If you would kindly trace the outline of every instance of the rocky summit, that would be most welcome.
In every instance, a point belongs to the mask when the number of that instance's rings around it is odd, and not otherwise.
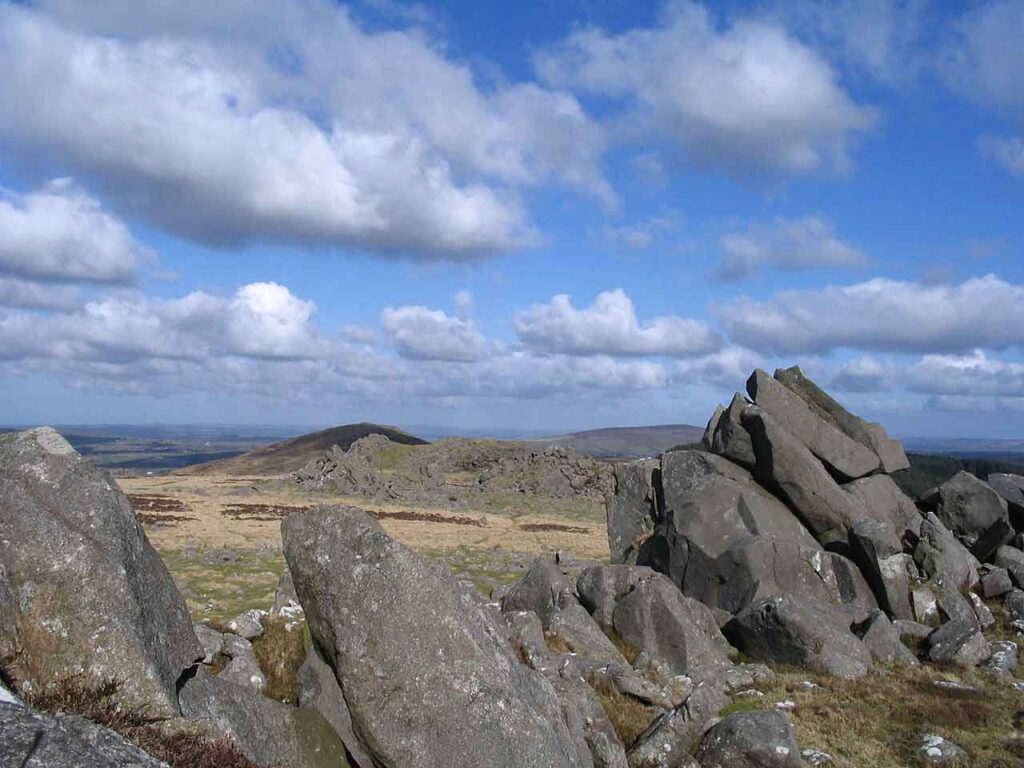
[[[181,596],[118,487],[49,428],[0,436],[0,681],[0,766],[185,766],[415,768],[777,768],[855,764],[805,740],[873,716],[888,679],[906,680],[908,723],[927,723],[926,700],[967,729],[992,729],[993,701],[1019,700],[1017,639],[1024,630],[1024,552],[1020,548],[1021,478],[1004,474],[988,482],[964,472],[912,499],[892,478],[909,465],[900,444],[844,408],[795,368],[751,375],[746,391],[715,410],[700,445],[613,467],[563,451],[496,448],[455,441],[441,446],[397,446],[376,435],[329,453],[291,480],[371,495],[437,498],[499,484],[522,494],[607,494],[609,562],[580,562],[564,553],[537,557],[520,579],[485,596],[437,562],[399,542],[362,508],[333,505],[294,509],[280,524],[287,567],[270,613],[253,606],[228,622],[192,625]],[[919,727],[883,756],[877,765],[974,765],[971,747]],[[286,677],[266,656],[275,643],[296,649]],[[816,691],[820,704],[804,713],[801,702]],[[1019,748],[1011,733],[1004,742],[1006,755]]]

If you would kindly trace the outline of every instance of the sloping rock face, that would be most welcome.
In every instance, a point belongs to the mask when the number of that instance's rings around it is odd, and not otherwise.
[[[429,502],[446,502],[484,492],[512,491],[559,498],[578,496],[603,496],[613,491],[614,483],[610,464],[579,455],[570,449],[556,447],[540,450],[522,443],[495,441],[478,441],[454,438],[422,446],[399,445],[381,435],[375,434],[358,440],[346,452],[336,446],[292,476],[293,482],[305,488],[328,488],[339,493],[377,498]]]
[[[165,768],[165,764],[153,758],[114,732],[74,715],[39,713],[22,706],[0,703],[0,767],[5,768],[27,768],[31,766],[45,766],[49,768]]]
[[[624,563],[634,563],[640,545],[652,533],[654,521],[658,516],[655,485],[660,482],[660,460],[643,459],[616,465],[614,472],[614,491],[607,501],[607,526],[610,552],[613,562]]]
[[[550,683],[515,660],[505,638],[499,634],[476,600],[465,592],[445,569],[430,564],[387,535],[366,513],[350,507],[322,507],[289,516],[282,525],[285,554],[313,637],[340,684],[356,735],[365,751],[380,765],[451,766],[531,766],[551,768],[585,765],[562,718],[560,703]]]
[[[126,497],[109,477],[83,458],[57,433],[48,427],[0,436],[0,616],[0,665],[22,685],[43,686],[80,674],[96,680],[117,679],[123,684],[118,696],[125,705],[160,717],[178,714],[176,686],[185,671],[205,655],[195,635],[187,608],[161,559],[146,538]]]

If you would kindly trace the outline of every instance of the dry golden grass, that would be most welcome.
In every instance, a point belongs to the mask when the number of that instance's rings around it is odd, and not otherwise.
[[[594,690],[614,730],[627,749],[632,746],[657,716],[658,710],[645,704],[634,698],[620,693],[609,683],[599,683]]]
[[[777,670],[776,679],[759,687],[766,697],[736,700],[723,713],[773,707],[775,703],[784,700],[796,701],[797,709],[791,713],[799,745],[826,751],[835,757],[837,768],[901,768],[916,765],[916,752],[924,734],[938,734],[966,748],[975,768],[1007,768],[1024,765],[1024,743],[1016,721],[1024,702],[1024,696],[1005,683],[997,682],[975,671],[930,668],[895,669],[868,675],[858,680],[848,681],[813,674],[799,670]],[[937,679],[976,687],[977,691],[955,691],[935,686]],[[809,680],[822,687],[808,691],[799,690],[796,683]]]

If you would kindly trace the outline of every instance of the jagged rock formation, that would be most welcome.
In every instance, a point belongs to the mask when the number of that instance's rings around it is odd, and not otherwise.
[[[347,451],[336,446],[293,475],[293,481],[303,488],[329,488],[343,494],[428,503],[448,502],[483,492],[513,492],[559,498],[581,495],[604,496],[612,489],[612,470],[609,464],[582,456],[568,449],[556,447],[540,450],[521,443],[492,441],[478,441],[454,438],[423,446],[400,445],[381,435],[374,434],[356,441]]]

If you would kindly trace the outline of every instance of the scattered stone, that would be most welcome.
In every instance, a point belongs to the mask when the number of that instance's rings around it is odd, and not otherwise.
[[[805,681],[807,680],[794,683],[787,687],[787,690],[791,692],[808,692],[822,689],[822,686],[811,681]]]
[[[871,653],[873,659],[881,664],[899,666],[918,666],[919,662],[912,652],[903,644],[899,632],[890,621],[884,612],[878,610],[863,624],[858,628],[857,633]]]
[[[967,666],[976,666],[987,659],[989,652],[989,646],[977,624],[963,619],[959,619],[948,622],[927,637],[929,659],[934,662],[952,662]]]
[[[144,709],[158,717],[178,714],[176,687],[186,670],[206,655],[195,636],[185,603],[161,559],[147,539],[125,495],[108,475],[80,456],[57,432],[46,427],[0,436],[0,658],[12,660],[5,671],[21,685],[46,686],[71,676],[84,675],[98,682],[113,678],[124,680],[116,698],[124,705]]]
[[[984,663],[984,669],[997,676],[1012,679],[1019,663],[1019,649],[1017,643],[1010,641],[991,641],[989,645],[989,658]]]
[[[1000,568],[1005,568],[1018,588],[1024,589],[1024,551],[1010,546],[1000,546],[995,552],[991,563]]]
[[[813,767],[834,765],[834,757],[830,754],[821,750],[811,748],[801,749],[801,756],[805,763]]]
[[[150,756],[113,731],[74,715],[40,713],[19,705],[0,703],[0,764],[7,768],[32,768],[44,766],[48,768],[166,768],[164,764]]]
[[[987,630],[995,625],[995,619],[991,611],[981,598],[977,593],[970,592],[967,596],[973,609],[975,617],[982,630]]]
[[[932,682],[934,686],[943,690],[963,694],[977,694],[981,692],[979,688],[955,681],[937,680]]]
[[[779,711],[792,711],[796,710],[797,706],[796,702],[789,700],[784,700],[775,703],[774,708]]]
[[[1013,585],[1008,572],[1006,568],[995,567],[988,572],[981,580],[982,595],[986,598],[1000,597],[1013,590]]]
[[[781,713],[770,711],[753,711],[733,714],[724,718],[710,729],[702,740],[695,757],[702,766],[717,766],[721,768],[801,768],[800,753],[791,724]]]
[[[761,691],[756,689],[745,689],[732,694],[733,698],[764,698],[765,694]]]
[[[262,617],[268,614],[266,611],[255,609],[249,609],[228,622],[226,626],[230,632],[238,636],[247,640],[251,640],[260,637],[264,632],[264,628],[262,622]]]
[[[839,610],[811,600],[793,595],[783,595],[757,602],[736,616],[725,628],[726,635],[737,648],[757,659],[804,666],[829,675],[851,679],[860,677],[867,673],[872,661],[870,650],[849,629],[849,619]]]
[[[967,768],[969,764],[969,756],[964,749],[952,742],[938,735],[926,735],[921,738],[923,742],[918,750],[918,758],[924,766],[941,766],[945,768]]]

